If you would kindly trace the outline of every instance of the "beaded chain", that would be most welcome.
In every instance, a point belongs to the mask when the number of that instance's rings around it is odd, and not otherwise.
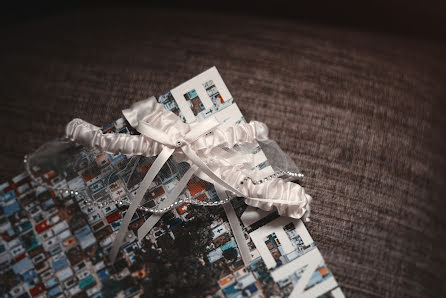
[[[55,188],[42,181],[38,181],[36,177],[32,174],[30,167],[28,156],[25,154],[24,161],[25,169],[31,178],[36,184],[52,190],[60,194],[64,194],[79,197],[84,204],[88,206],[96,205],[100,208],[104,207],[110,204],[117,204],[118,206],[129,205],[129,203],[121,199],[109,200],[98,202],[93,201],[88,197],[81,193],[67,188]],[[222,200],[210,202],[200,201],[194,197],[192,198],[188,197],[184,199],[180,199],[164,208],[151,208],[143,206],[138,207],[139,210],[156,214],[161,214],[178,207],[186,203],[203,206],[216,206],[225,204],[232,200],[234,196],[228,197]],[[273,179],[285,176],[303,178],[305,174],[292,172],[290,171],[280,170],[262,179],[256,180],[248,176],[243,179],[239,184],[243,184],[249,180],[255,185],[258,185]]]
[[[289,171],[281,170],[278,171],[262,179],[256,180],[255,180],[248,176],[243,179],[244,180],[240,182],[240,184],[244,184],[247,180],[251,180],[251,181],[254,185],[258,185],[273,179],[276,178],[278,178],[284,176],[294,177],[303,178],[305,174],[301,173],[297,173]]]

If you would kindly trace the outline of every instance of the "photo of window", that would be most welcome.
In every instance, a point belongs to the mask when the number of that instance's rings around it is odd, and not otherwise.
[[[184,96],[195,116],[196,116],[205,109],[205,108],[195,89],[190,90],[192,91],[187,92]]]

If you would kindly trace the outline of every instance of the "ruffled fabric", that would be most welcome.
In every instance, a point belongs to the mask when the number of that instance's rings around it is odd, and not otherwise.
[[[305,215],[309,217],[310,205],[312,198],[310,195],[306,194],[305,189],[298,184],[286,181],[279,178],[274,178],[263,183],[254,185],[250,180],[245,180],[247,167],[242,164],[228,166],[224,160],[220,163],[214,161],[210,166],[222,179],[245,195],[245,204],[267,211],[271,211],[276,208],[279,215],[295,218],[300,218]]]
[[[268,139],[268,128],[264,123],[256,121],[252,121],[248,123],[241,123],[235,126],[231,126],[224,130],[218,128],[208,135],[204,136],[200,138],[191,145],[195,151],[200,151],[205,152],[211,148],[218,146],[232,148],[234,145],[244,143],[249,143],[253,142],[257,140],[264,140]]]
[[[66,136],[71,140],[81,144],[90,148],[95,148],[108,153],[121,153],[130,156],[136,155],[153,156],[159,154],[165,145],[149,138],[143,135],[133,135],[110,133],[104,134],[100,128],[81,119],[76,118],[69,122],[66,128]],[[265,124],[257,121],[252,121],[249,123],[242,123],[236,126],[232,126],[223,130],[218,128],[211,133],[201,137],[192,143],[190,143],[191,148],[205,160],[213,149],[219,147],[226,147],[230,148],[237,144],[254,142],[256,139],[263,140],[267,139],[267,135],[268,131]],[[187,123],[179,122],[184,125],[182,129],[167,129],[178,139],[182,132],[186,133],[190,130]]]
[[[131,107],[122,111],[123,115],[131,125],[139,131],[138,128],[141,122],[144,122],[150,126],[163,132],[170,137],[173,141],[183,137],[186,133],[190,131],[190,125],[184,122],[175,114],[169,110],[165,110],[163,106],[157,102],[155,97],[148,98],[149,99],[134,103]]]
[[[110,133],[104,134],[99,127],[93,125],[81,119],[73,119],[66,127],[66,137],[73,141],[81,144],[89,148],[96,148],[101,151],[113,154],[116,153],[121,153],[130,156],[136,155],[153,156],[159,154],[162,149],[162,144],[155,142],[153,142],[142,135],[136,135],[118,134]]]
[[[246,204],[266,211],[270,211],[276,208],[280,216],[286,216],[294,218],[302,218],[306,212],[308,217],[309,208],[312,197],[304,192],[306,191],[299,185],[276,178],[259,185],[253,185],[248,179],[247,183],[244,183],[244,187],[247,191],[248,195],[245,200]]]
[[[252,154],[243,153],[237,154],[223,150],[222,148],[232,148],[236,145],[268,140],[268,127],[257,120],[228,127],[224,129],[218,127],[211,132],[195,139],[187,141],[187,145],[224,181],[245,195],[247,204],[268,211],[276,209],[280,215],[299,218],[309,213],[309,205],[311,198],[300,185],[276,178],[254,186],[249,180],[241,183],[252,166]],[[183,123],[177,115],[167,110],[153,97],[136,103],[122,112],[129,123],[137,129],[143,125],[151,129],[162,132],[166,139],[165,143],[154,140],[145,135],[133,135],[109,133],[105,134],[99,128],[80,119],[74,119],[66,126],[66,135],[71,140],[91,148],[95,148],[108,153],[121,153],[127,155],[136,155],[153,156],[157,155],[166,147],[172,147],[176,140],[184,140],[184,136],[191,131],[191,125],[200,125]],[[179,162],[184,161],[191,162],[181,150],[175,150],[174,156]],[[205,174],[198,172],[198,176],[212,182]]]
[[[130,156],[135,155],[154,156],[160,153],[164,146],[169,146],[151,139],[144,135],[135,135],[103,133],[100,128],[89,123],[81,119],[75,118],[66,127],[66,136],[73,141],[80,143],[90,148],[96,148],[108,153],[115,153],[119,152]],[[175,140],[182,139],[191,129],[191,125],[186,123],[182,122],[180,118],[172,112],[164,109],[162,105],[156,102],[155,97],[150,99],[133,104],[131,108],[122,111],[127,120],[133,127],[137,128],[142,121],[154,129],[164,132],[170,139],[169,143],[175,143]],[[189,145],[204,160],[211,156],[210,152],[215,148],[220,147],[225,147],[232,148],[235,144],[250,143],[259,140],[268,140],[268,128],[264,123],[256,121],[252,121],[248,123],[241,123],[237,125],[228,127],[225,129],[217,128],[210,133],[192,141]],[[185,160],[180,153],[179,157],[182,161]]]

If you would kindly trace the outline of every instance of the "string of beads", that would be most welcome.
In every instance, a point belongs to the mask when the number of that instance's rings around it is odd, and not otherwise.
[[[25,155],[24,160],[25,169],[31,178],[36,184],[51,190],[62,195],[71,195],[79,198],[85,205],[90,206],[94,205],[101,208],[111,204],[116,204],[119,206],[130,205],[130,202],[122,199],[107,200],[98,202],[92,200],[84,194],[77,191],[66,188],[56,188],[42,181],[39,181],[31,172],[28,155]],[[198,195],[192,198],[188,197],[176,201],[165,208],[151,208],[143,206],[138,207],[139,210],[156,214],[163,214],[186,203],[202,206],[216,206],[225,204],[232,200],[235,196],[229,196],[225,199],[212,202],[197,200]],[[301,173],[297,173],[283,170],[279,170],[268,176],[262,179],[256,180],[248,176],[243,179],[239,184],[243,184],[250,180],[254,185],[258,185],[273,179],[285,176],[301,178],[305,176]]]

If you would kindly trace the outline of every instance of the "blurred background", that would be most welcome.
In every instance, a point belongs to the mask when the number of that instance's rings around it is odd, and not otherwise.
[[[35,3],[27,4],[16,2],[5,5],[1,13],[1,22],[5,24],[25,22],[34,19],[76,11],[114,7],[119,8],[137,7],[142,8],[162,8],[171,10],[198,11],[205,13],[224,13],[234,15],[251,15],[271,17],[287,18],[306,22],[347,27],[361,30],[390,33],[427,39],[446,40],[446,2],[439,0],[415,1],[391,0],[386,1],[382,0],[365,2],[349,0],[331,1],[287,1],[283,0],[269,1],[238,1],[234,0],[220,1],[207,1],[203,0],[189,1],[171,0],[173,1],[127,1],[123,3],[119,1],[77,1],[73,3],[66,3],[62,1],[39,1]]]

